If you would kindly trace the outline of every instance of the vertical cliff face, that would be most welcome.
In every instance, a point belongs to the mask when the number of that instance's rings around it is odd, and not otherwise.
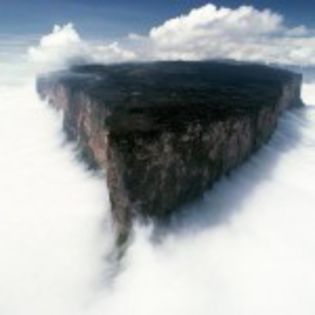
[[[240,164],[269,139],[276,127],[279,115],[286,109],[301,105],[300,96],[301,76],[285,71],[262,66],[201,62],[192,63],[166,62],[165,63],[101,66],[96,65],[77,67],[68,71],[49,74],[38,79],[37,85],[38,91],[42,98],[47,98],[50,104],[64,112],[64,129],[69,139],[77,141],[83,158],[92,167],[106,170],[106,177],[114,218],[120,234],[124,235],[128,230],[133,217],[137,216],[163,219],[183,204],[196,198],[221,176]]]

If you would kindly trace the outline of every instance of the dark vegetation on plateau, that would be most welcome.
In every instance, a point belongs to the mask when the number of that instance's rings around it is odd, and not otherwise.
[[[283,85],[291,79],[292,72],[256,64],[231,63],[219,62],[157,62],[153,63],[140,63],[109,65],[89,65],[73,66],[70,70],[57,72],[53,79],[66,84],[74,92],[79,91],[84,92],[97,101],[116,112],[123,112],[119,117],[120,121],[107,121],[120,132],[138,129],[142,131],[152,131],[162,128],[176,129],[185,126],[188,121],[195,120],[202,124],[207,123],[211,120],[220,120],[232,114],[236,117],[243,114],[256,113],[262,107],[273,106],[281,95]],[[134,119],[132,126],[125,123],[125,116],[131,115]],[[138,118],[146,115],[146,124],[140,122]],[[177,125],[173,124],[176,119]]]

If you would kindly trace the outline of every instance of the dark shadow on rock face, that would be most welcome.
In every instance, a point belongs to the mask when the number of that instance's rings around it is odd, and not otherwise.
[[[185,206],[173,215],[168,222],[156,223],[152,238],[153,242],[162,242],[164,237],[170,235],[194,234],[199,233],[207,229],[223,224],[228,224],[231,219],[241,211],[243,205],[255,190],[259,189],[261,183],[267,180],[272,180],[274,172],[283,158],[284,160],[287,153],[301,146],[307,145],[307,136],[304,131],[311,123],[308,118],[308,114],[315,109],[310,106],[286,112],[279,121],[278,127],[271,140],[244,164],[223,178],[217,183],[197,201]]]

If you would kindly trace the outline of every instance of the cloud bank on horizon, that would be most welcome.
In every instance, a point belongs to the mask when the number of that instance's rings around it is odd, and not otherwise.
[[[251,6],[242,6],[235,9],[224,7],[218,7],[210,3],[201,7],[192,10],[188,13],[166,21],[161,25],[154,27],[146,35],[129,34],[127,41],[105,44],[88,42],[82,39],[71,23],[64,26],[55,26],[52,33],[43,37],[37,47],[30,48],[29,55],[31,60],[43,65],[62,66],[66,63],[89,62],[109,63],[126,61],[163,60],[195,60],[223,58],[244,61],[300,65],[315,65],[315,30],[300,25],[293,27],[287,26],[283,16],[268,9],[258,10]]]

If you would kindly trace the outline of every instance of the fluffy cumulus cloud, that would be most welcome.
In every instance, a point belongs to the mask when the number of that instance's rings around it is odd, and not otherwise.
[[[31,60],[41,67],[62,67],[70,63],[95,62],[108,63],[137,60],[141,61],[150,60],[195,60],[224,58],[245,61],[272,63],[304,65],[315,65],[315,31],[302,25],[298,25],[294,27],[288,27],[283,16],[268,9],[258,10],[251,6],[242,6],[234,9],[209,4],[192,10],[186,14],[171,19],[158,26],[152,28],[148,34],[131,34],[121,42],[104,43],[87,41],[82,39],[71,23],[64,26],[55,26],[51,34],[44,36],[37,47],[30,48],[29,53]]]
[[[82,39],[71,23],[63,26],[56,25],[53,29],[52,33],[42,37],[38,46],[31,47],[29,50],[28,55],[31,61],[38,66],[39,70],[43,70],[61,68],[71,64],[92,62],[111,63],[132,60],[136,58],[135,53],[121,47],[118,42],[108,43],[110,44],[94,43],[88,42]]]
[[[304,26],[299,26],[292,28],[287,27],[282,16],[269,10],[258,10],[250,6],[243,6],[232,9],[209,4],[193,10],[189,13],[169,20],[163,24],[151,29],[148,38],[154,48],[154,55],[160,59],[190,59],[195,60],[217,58],[229,58],[239,60],[259,61],[292,64],[315,64],[315,34],[313,30],[308,29]]]

